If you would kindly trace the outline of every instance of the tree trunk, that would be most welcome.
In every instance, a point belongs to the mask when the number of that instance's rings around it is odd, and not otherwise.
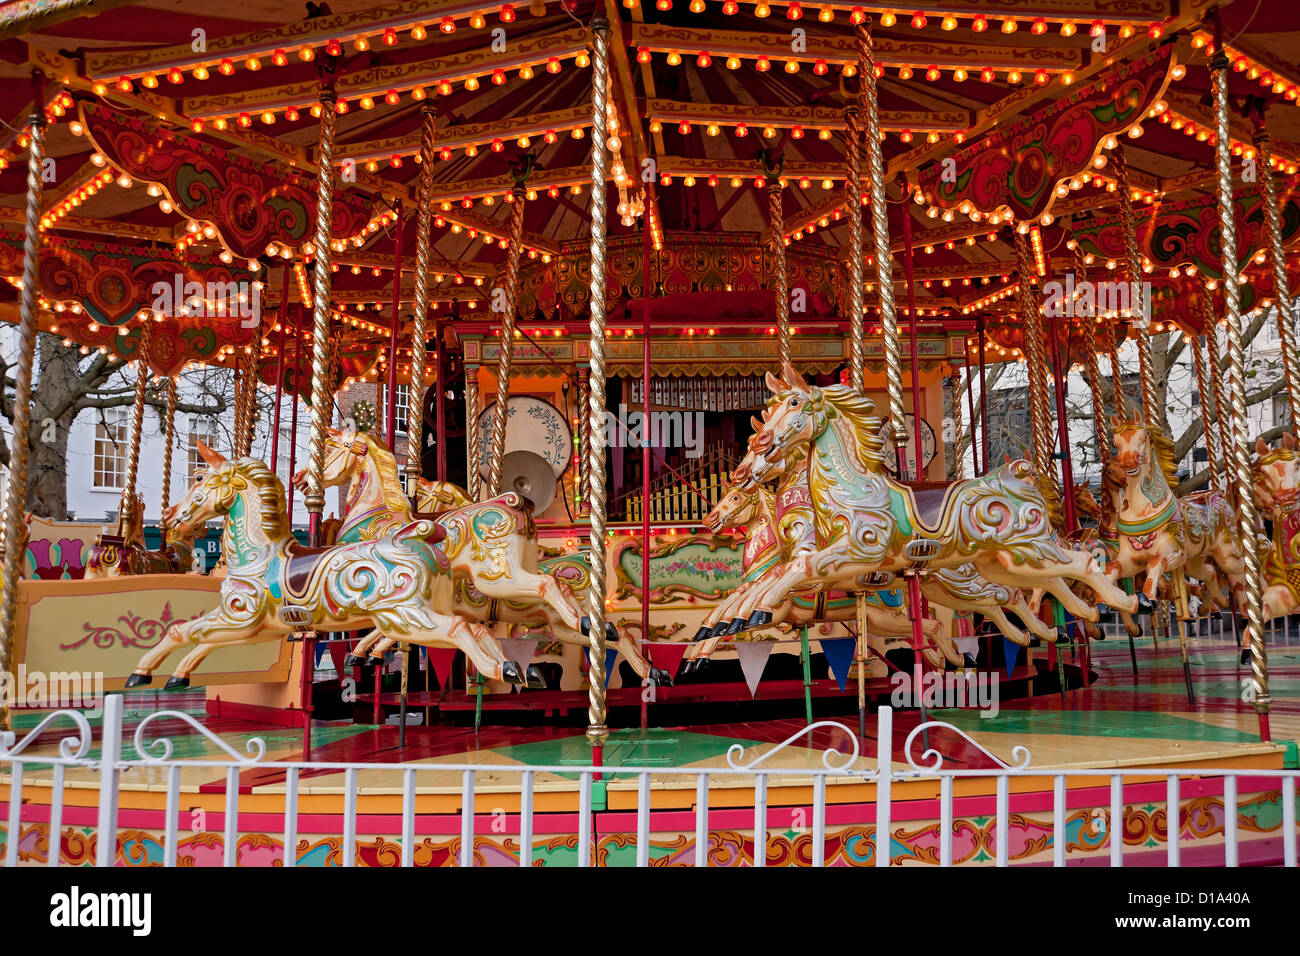
[[[36,366],[39,386],[33,390],[27,492],[27,508],[35,514],[59,520],[67,520],[67,451],[69,431],[77,415],[76,399],[85,392],[79,376],[79,352],[76,346],[64,346],[58,337],[48,333],[39,333],[37,343]],[[56,417],[55,409],[64,409],[63,414]]]

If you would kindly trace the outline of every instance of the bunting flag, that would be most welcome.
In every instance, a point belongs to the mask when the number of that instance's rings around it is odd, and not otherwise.
[[[619,652],[617,647],[606,647],[605,674],[605,685],[608,686],[615,662]],[[590,647],[585,648],[588,664],[590,667]]]
[[[755,695],[768,659],[774,646],[774,641],[742,641],[734,644],[746,682],[751,694],[751,699]]]
[[[340,642],[329,642],[328,648],[333,665],[336,672],[341,677],[344,672],[344,661],[349,650],[350,645],[346,642],[338,641]],[[320,656],[318,652],[317,659],[317,663],[319,666]]]
[[[853,637],[842,637],[832,639],[820,638],[819,642],[829,665],[830,669],[838,684],[840,691],[845,692],[852,662],[854,657],[857,639]]]
[[[319,668],[322,659],[327,649],[333,645],[321,640],[317,640],[314,645],[314,667]]]
[[[670,675],[676,675],[678,669],[683,656],[688,646],[687,642],[681,641],[666,641],[662,642],[644,642],[641,649],[653,666],[660,668]]]
[[[1017,663],[1021,646],[1003,636],[1003,643],[1004,655],[1007,677],[1010,678]]]
[[[504,656],[524,670],[532,663],[540,638],[515,638],[498,640]]]
[[[445,647],[429,647],[427,650],[428,660],[433,669],[440,689],[445,690],[449,687],[452,666],[457,652],[455,648]]]

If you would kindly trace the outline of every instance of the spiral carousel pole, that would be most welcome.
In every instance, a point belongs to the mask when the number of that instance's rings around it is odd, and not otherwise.
[[[1212,412],[1215,400],[1210,382],[1206,361],[1202,351],[1202,336],[1190,336],[1189,339],[1201,408],[1202,424],[1206,448],[1207,466],[1210,471],[1212,488],[1220,493],[1224,493],[1224,477],[1222,473],[1222,464],[1223,460],[1213,425]]]
[[[421,169],[418,189],[419,207],[417,218],[415,273],[414,277],[410,377],[407,418],[407,494],[414,498],[422,467],[424,398],[427,386],[427,317],[430,297],[429,278],[429,262],[433,216],[432,192],[435,161],[434,147],[435,107],[427,99],[421,106]]]
[[[1091,325],[1091,330],[1089,347],[1085,349],[1087,365],[1086,375],[1091,395],[1094,427],[1099,460],[1105,464],[1112,457],[1109,431],[1105,411],[1105,405],[1098,354],[1100,349],[1098,335],[1103,329],[1102,324],[1094,321]],[[1082,284],[1088,282],[1088,273],[1081,248],[1075,243],[1073,248],[1074,258],[1074,269],[1078,282]]]
[[[868,41],[859,25],[855,30],[859,81],[858,95],[848,99],[844,111],[846,130],[846,188],[848,192],[847,297],[850,326],[850,385],[856,391],[865,391],[865,294],[863,250],[861,186],[861,171],[862,107],[865,94],[862,77],[868,67]],[[856,641],[855,645],[860,738],[866,738],[866,698],[865,687],[868,651],[866,593],[857,590],[854,594],[856,614]]]
[[[320,523],[325,501],[323,478],[326,436],[332,410],[328,379],[330,342],[331,248],[330,244],[333,200],[334,148],[337,95],[333,83],[333,60],[325,65],[319,93],[320,113],[320,138],[317,159],[318,164],[316,230],[314,239],[312,361],[309,449],[304,502],[309,514],[309,539],[313,547],[320,544]],[[301,704],[304,715],[303,752],[308,756],[311,746],[311,692],[316,638],[312,635],[303,641]]]
[[[513,200],[503,297],[496,389],[496,400],[493,417],[492,443],[490,448],[488,484],[485,497],[496,497],[502,490],[510,386],[509,379],[512,366],[516,302],[526,194],[525,186],[528,170],[526,166],[522,175],[516,174],[516,181],[511,194]],[[596,135],[603,136],[603,128]]]
[[[1297,354],[1294,325],[1293,304],[1289,290],[1278,202],[1271,164],[1270,139],[1261,115],[1254,137],[1259,154],[1258,161],[1266,215],[1267,237],[1271,264],[1273,268],[1279,332],[1292,429],[1300,425],[1300,358]]]
[[[22,281],[9,472],[4,519],[4,541],[3,586],[0,590],[0,675],[11,671],[11,655],[15,630],[17,585],[25,562],[24,550],[17,547],[26,502],[33,357],[35,349],[37,268],[40,243],[40,220],[46,121],[44,114],[45,87],[43,74],[33,72],[33,109],[29,119],[29,155],[26,199]],[[9,710],[6,696],[0,700],[0,729],[9,729]]]
[[[167,376],[165,384],[164,441],[160,514],[161,543],[165,547],[169,538],[169,526],[163,517],[170,504],[171,473],[175,440],[175,420],[177,401],[177,382],[173,376]]]
[[[901,476],[907,468],[907,435],[903,405],[902,371],[899,348],[899,327],[895,308],[884,170],[871,24],[869,15],[857,27],[861,87],[863,91],[866,115],[866,142],[871,213],[889,406],[888,425],[895,450],[897,473]],[[918,684],[922,668],[921,650],[924,640],[922,625],[922,602],[916,566],[906,572],[909,617],[911,621],[915,676]],[[922,723],[928,719],[923,699],[920,708]],[[923,744],[929,748],[928,728],[923,735]],[[888,861],[888,854],[881,854],[882,865]]]
[[[609,22],[599,13],[592,19],[592,102],[591,219],[589,308],[590,312],[588,430],[590,434],[589,451],[590,572],[592,583],[589,593],[589,723],[586,735],[593,748],[593,763],[601,765],[604,744],[609,735],[606,725],[605,601],[606,597],[606,450],[604,437],[606,393],[606,206],[607,172],[606,137],[608,125],[609,68]]]
[[[477,424],[479,413],[479,391],[478,384],[479,366],[475,363],[466,363],[464,371],[465,381],[467,489],[471,501],[480,499],[481,479],[479,468],[478,431]]]
[[[141,324],[139,345],[137,353],[137,376],[133,399],[131,430],[129,441],[122,504],[118,519],[118,534],[125,534],[124,529],[129,528],[136,517],[143,519],[143,515],[136,515],[138,505],[136,493],[146,395],[149,376],[148,358],[153,320],[147,317]]]
[[[775,298],[779,360],[783,368],[791,362],[791,345],[790,308],[785,243],[783,231],[783,185],[781,181],[783,159],[773,159],[766,151],[763,156],[764,174],[768,199],[770,244],[773,270],[773,290]]]
[[[1263,580],[1258,535],[1258,513],[1252,490],[1252,474],[1246,435],[1248,423],[1245,389],[1245,359],[1241,320],[1236,228],[1233,198],[1228,90],[1228,59],[1224,49],[1221,20],[1214,10],[1214,52],[1210,62],[1213,84],[1220,219],[1221,251],[1230,372],[1229,383],[1234,435],[1231,458],[1233,483],[1237,492],[1238,537],[1245,570],[1245,644],[1250,652],[1251,678],[1261,740],[1267,742],[1270,738],[1269,714],[1272,702],[1269,689],[1262,609]]]

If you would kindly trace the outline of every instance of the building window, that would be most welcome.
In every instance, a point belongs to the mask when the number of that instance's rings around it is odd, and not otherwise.
[[[216,424],[212,419],[194,418],[191,422],[188,443],[188,457],[187,483],[191,485],[195,481],[198,471],[206,467],[206,463],[199,453],[198,442],[202,441],[208,448],[214,448],[217,442]]]
[[[397,433],[405,435],[407,431],[407,420],[409,405],[410,385],[397,385],[396,390],[396,399],[394,404],[395,414],[395,428]]]
[[[123,489],[125,484],[129,424],[125,409],[107,409],[95,427],[93,475],[93,487],[101,489]]]

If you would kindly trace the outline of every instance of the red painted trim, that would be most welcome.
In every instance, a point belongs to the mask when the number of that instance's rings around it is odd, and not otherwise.
[[[222,700],[219,696],[206,700],[205,712],[210,716],[270,725],[278,727],[299,727],[303,725],[302,712],[295,708],[280,708]]]

